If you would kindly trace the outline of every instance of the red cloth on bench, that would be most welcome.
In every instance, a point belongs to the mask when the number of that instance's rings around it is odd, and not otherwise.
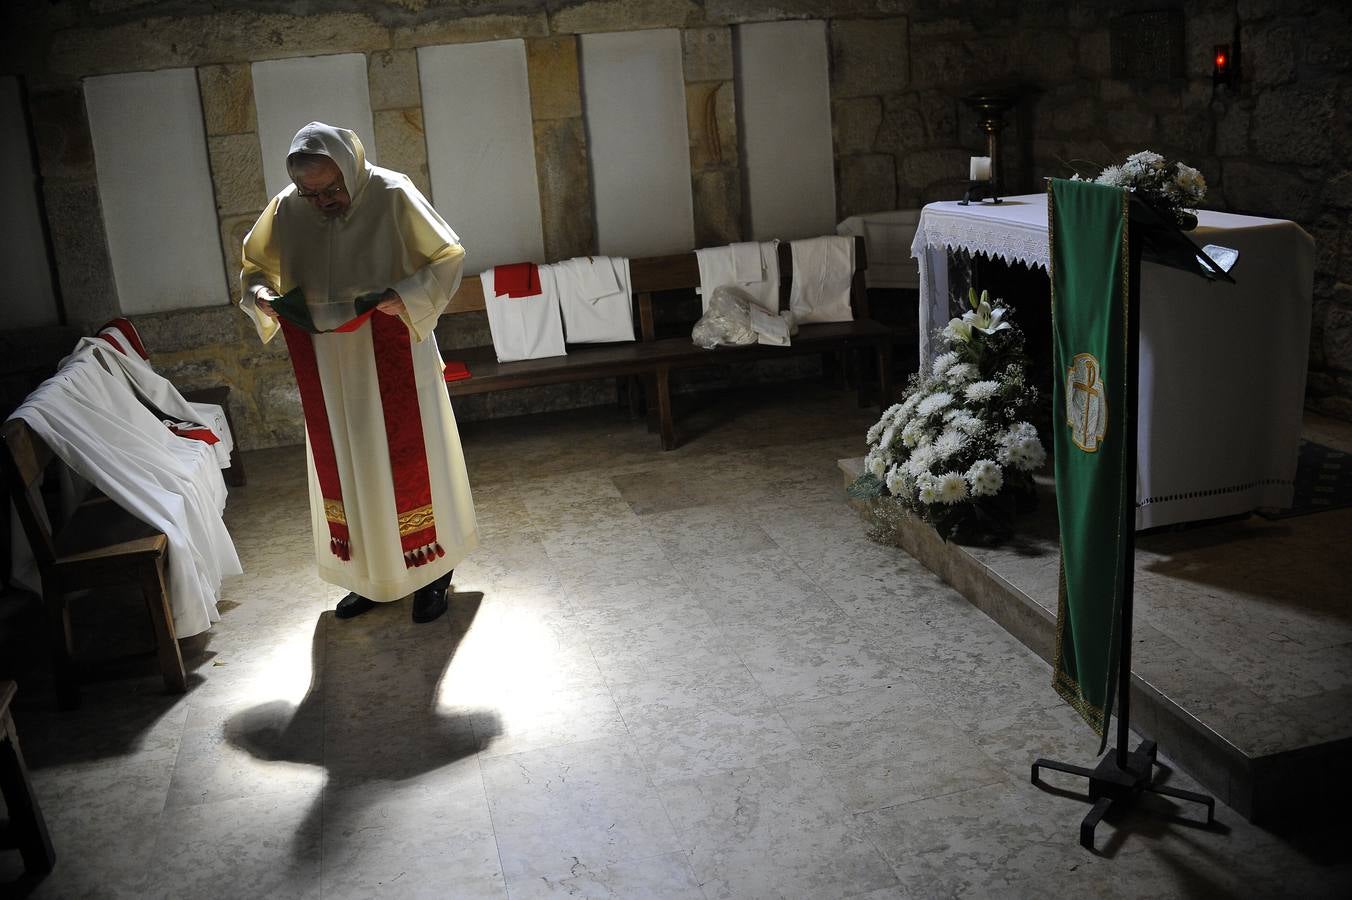
[[[497,296],[507,295],[512,298],[521,298],[535,296],[541,294],[541,288],[537,265],[530,262],[494,266],[494,291]]]

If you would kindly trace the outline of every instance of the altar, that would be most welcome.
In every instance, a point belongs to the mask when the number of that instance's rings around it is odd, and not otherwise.
[[[1314,241],[1294,222],[1199,210],[1199,225],[1190,235],[1198,245],[1233,249],[1239,253],[1230,272],[1237,284],[1209,283],[1183,272],[1148,263],[1142,265],[1136,528],[1140,529],[1246,513],[1260,507],[1285,507],[1291,504],[1301,430],[1311,319]],[[919,270],[920,366],[925,369],[933,359],[931,337],[950,319],[947,251],[959,249],[1046,270],[1050,254],[1045,193],[1004,198],[1000,204],[941,201],[923,207],[912,248]]]

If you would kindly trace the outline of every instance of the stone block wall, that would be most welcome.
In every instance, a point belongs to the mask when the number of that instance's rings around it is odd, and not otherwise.
[[[1315,238],[1317,252],[1307,394],[1309,408],[1352,420],[1352,115],[1352,5],[1314,0],[1200,0],[1146,3],[1081,1],[1061,4],[977,3],[979,16],[944,3],[905,3],[904,15],[870,21],[836,19],[832,24],[833,100],[840,217],[885,208],[908,208],[962,194],[968,157],[985,153],[974,112],[958,99],[980,87],[1001,86],[1020,93],[1023,101],[1007,116],[1002,138],[1004,182],[1009,193],[1039,191],[1042,177],[1096,170],[1142,148],[1154,150],[1200,168],[1210,185],[1209,207],[1294,220]],[[1139,12],[1162,8],[1182,10],[1184,78],[1115,79],[1111,65],[1113,25]],[[1211,57],[1216,44],[1231,44],[1239,59],[1239,84],[1213,88]],[[879,61],[883,46],[906,46],[910,65],[889,73]]]
[[[1352,420],[1352,16],[1346,4],[1305,0],[1077,0],[1055,4],[999,0],[972,5],[930,0],[577,0],[441,3],[422,0],[355,0],[334,11],[298,0],[261,4],[239,0],[196,6],[169,0],[13,0],[0,11],[0,50],[27,87],[58,277],[69,325],[89,328],[118,313],[79,79],[95,74],[193,66],[197,72],[226,266],[236,273],[241,239],[265,204],[249,66],[263,59],[350,52],[364,52],[380,158],[429,192],[416,48],[422,45],[525,38],[546,255],[553,260],[595,251],[596,234],[578,66],[579,34],[648,28],[681,28],[697,245],[738,241],[745,231],[734,61],[735,25],[806,17],[828,22],[838,217],[959,196],[965,184],[967,157],[984,151],[984,138],[962,96],[993,85],[1017,88],[1024,98],[1003,129],[1004,180],[1010,191],[1036,190],[1042,176],[1109,163],[1143,147],[1181,158],[1206,174],[1215,206],[1296,220],[1314,236],[1318,250],[1308,398],[1311,407]],[[302,434],[294,385],[281,347],[261,347],[246,320],[233,309],[197,309],[137,318],[160,368],[185,387],[230,383],[245,447],[297,442]],[[1121,17],[1164,6],[1182,10],[1186,77],[1131,80],[1111,77],[1112,27]],[[612,401],[614,387],[600,383],[460,401],[462,419]],[[1212,45],[1226,41],[1240,47],[1241,83],[1213,91],[1209,72]],[[447,349],[488,342],[483,316],[457,316],[437,330]]]

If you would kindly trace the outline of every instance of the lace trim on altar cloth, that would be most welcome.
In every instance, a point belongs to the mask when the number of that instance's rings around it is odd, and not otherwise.
[[[1008,263],[1018,262],[1030,267],[1048,269],[1051,254],[1046,231],[1003,230],[988,221],[961,219],[922,220],[923,230],[918,232],[914,245],[951,250],[963,249],[1003,260]]]
[[[1211,496],[1236,493],[1245,491],[1264,486],[1293,486],[1295,482],[1291,479],[1282,479],[1271,478],[1256,480],[1241,484],[1205,490],[1193,491],[1143,498],[1137,502],[1136,507],[1138,509],[1157,503],[1173,502]]]

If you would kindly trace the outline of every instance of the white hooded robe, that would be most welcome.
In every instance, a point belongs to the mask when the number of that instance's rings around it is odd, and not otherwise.
[[[243,242],[242,309],[253,320],[263,342],[274,338],[281,326],[256,308],[254,290],[263,285],[281,295],[300,285],[317,328],[330,329],[353,317],[352,302],[358,296],[391,288],[402,297],[406,310],[400,317],[409,330],[438,542],[446,554],[425,565],[407,568],[398,530],[395,497],[369,322],[352,332],[312,334],[334,448],[351,544],[351,558],[345,561],[332,554],[323,500],[307,435],[311,527],[320,578],[377,601],[395,601],[450,571],[478,545],[477,525],[456,423],[443,378],[443,363],[432,331],[461,281],[464,252],[455,234],[405,175],[368,164],[359,138],[349,130],[312,122],[297,133],[289,152],[329,156],[340,168],[352,203],[342,216],[327,218],[289,186],[273,198]]]

